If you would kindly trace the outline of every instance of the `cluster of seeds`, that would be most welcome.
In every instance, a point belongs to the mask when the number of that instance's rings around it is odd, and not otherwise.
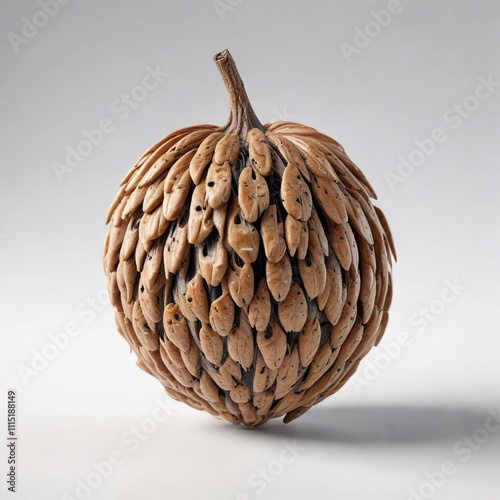
[[[283,414],[287,423],[338,390],[347,381],[367,352],[378,343],[386,328],[392,295],[391,278],[391,255],[396,255],[385,216],[369,201],[376,195],[361,171],[352,163],[339,143],[311,128],[294,123],[280,122],[236,133],[210,125],[185,128],[168,135],[144,154],[123,180],[108,214],[109,229],[105,243],[104,264],[118,328],[137,356],[139,367],[158,378],[171,397],[234,423],[255,426]]]

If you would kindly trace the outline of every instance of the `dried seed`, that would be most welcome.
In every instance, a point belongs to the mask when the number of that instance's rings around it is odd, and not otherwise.
[[[279,368],[285,356],[287,348],[287,336],[277,321],[273,325],[269,325],[265,331],[257,331],[257,344],[267,367],[271,370],[275,370]]]
[[[300,332],[307,320],[307,300],[301,287],[297,283],[292,282],[288,293],[285,299],[278,304],[278,314],[280,322],[286,332]]]
[[[252,364],[254,356],[254,341],[252,331],[248,320],[245,314],[241,312],[240,317],[240,323],[238,327],[234,327],[228,335],[227,338],[227,346],[229,354],[233,360],[239,363],[243,369],[248,370]]]
[[[215,148],[213,159],[216,164],[223,165],[226,161],[231,165],[237,161],[240,147],[239,135],[230,133],[232,134],[225,134],[218,142]]]
[[[150,290],[147,286],[144,274],[141,274],[138,287],[138,296],[142,310],[149,324],[154,331],[155,327],[155,324],[161,321],[163,312],[159,294]]]
[[[253,392],[256,393],[260,393],[265,391],[271,387],[275,380],[278,373],[278,370],[271,370],[268,368],[260,351],[257,351],[254,363],[255,368],[254,371],[254,375],[252,384]]]
[[[227,282],[229,291],[232,299],[238,307],[245,307],[249,305],[253,297],[254,287],[254,274],[252,266],[249,262],[245,263],[240,267],[234,263],[230,266],[227,273]]]
[[[344,306],[344,296],[343,298],[344,285],[341,268],[336,259],[330,259],[331,265],[329,271],[328,278],[331,284],[330,291],[324,306],[323,311],[330,323],[334,325],[338,322]]]
[[[249,160],[251,164],[261,175],[266,176],[270,175],[271,173],[272,162],[270,148],[265,136],[263,132],[256,128],[254,128],[249,130],[247,137]]]
[[[248,317],[250,325],[258,330],[265,330],[270,320],[271,308],[271,304],[269,292],[265,278],[261,278],[256,291],[250,304],[248,313]]]
[[[323,213],[335,223],[339,224],[347,222],[348,218],[346,207],[348,204],[341,190],[335,181],[319,177],[314,177],[311,183],[311,188],[315,198],[319,204]]]
[[[166,271],[173,273],[177,273],[183,261],[187,258],[189,251],[189,247],[187,239],[187,225],[172,225],[165,243],[164,252],[164,264]]]
[[[267,390],[263,392],[255,392],[253,396],[253,400],[252,401],[258,415],[266,415],[269,411],[274,401],[274,394],[272,390]]]
[[[161,205],[163,200],[164,194],[164,187],[165,177],[161,177],[148,187],[145,194],[144,199],[142,206],[143,212],[150,213],[160,205]]]
[[[192,180],[196,186],[201,182],[204,171],[211,161],[216,145],[225,134],[222,132],[213,132],[204,139],[196,151],[196,152],[190,162],[189,169]]]
[[[306,254],[309,243],[309,234],[306,222],[297,221],[295,218],[288,214],[285,221],[285,238],[290,256],[295,256],[296,251],[298,259],[304,259]]]
[[[200,379],[200,390],[204,397],[210,402],[215,402],[219,401],[220,397],[219,393],[219,389],[212,379],[206,372],[202,371]]]
[[[209,316],[210,324],[217,333],[222,336],[227,336],[233,327],[234,316],[235,310],[234,303],[229,293],[224,293],[211,304]]]
[[[242,215],[249,222],[255,222],[266,209],[269,205],[269,191],[266,180],[260,173],[254,170],[251,166],[246,166],[241,172],[238,183],[238,200]]]
[[[184,351],[180,351],[181,356],[184,364],[193,377],[198,378],[200,377],[201,368],[200,359],[200,352],[198,347],[195,342],[191,342],[190,349],[186,352]]]
[[[144,237],[147,242],[147,246],[151,242],[155,240],[164,234],[168,228],[170,223],[164,216],[162,206],[158,206],[151,214],[144,214],[143,217],[147,217],[147,223],[145,227]]]
[[[209,236],[212,231],[214,226],[213,213],[213,209],[206,203],[206,194],[205,183],[203,182],[195,187],[191,199],[188,223],[188,240],[191,245],[200,245]]]
[[[286,355],[278,371],[276,379],[275,399],[279,399],[290,391],[297,381],[298,376],[299,360],[298,348],[295,346],[291,353]]]
[[[207,283],[211,286],[218,286],[225,274],[228,267],[228,256],[227,251],[221,239],[220,239],[214,244],[208,245],[206,241],[201,245],[197,247],[197,259],[201,274]]]
[[[373,236],[367,218],[358,201],[352,197],[350,197],[346,206],[347,211],[349,219],[349,223],[353,226],[356,231],[358,235],[365,239],[370,244],[374,244]]]
[[[276,263],[266,261],[266,277],[267,285],[274,299],[278,302],[284,300],[288,293],[292,282],[292,269],[288,255],[285,253],[280,261]]]
[[[242,379],[241,369],[240,365],[233,360],[229,356],[219,368],[221,379],[222,388],[229,391],[233,388],[242,383],[241,377]]]
[[[311,215],[312,205],[312,199],[311,192],[305,180],[296,166],[288,165],[285,169],[282,180],[281,189],[281,199],[284,207],[288,214],[300,221],[307,221]]]
[[[269,134],[268,138],[272,145],[276,148],[287,163],[287,165],[297,169],[306,181],[310,181],[309,171],[302,158],[299,151],[295,145],[281,134]]]
[[[106,260],[106,268],[109,273],[115,270],[118,264],[122,242],[125,236],[128,227],[124,224],[114,230],[108,230],[109,235],[108,248],[107,247],[105,262]]]
[[[216,366],[220,365],[222,361],[223,352],[224,348],[224,344],[221,336],[215,331],[207,325],[203,325],[200,330],[199,335],[201,346],[202,351],[208,360]]]
[[[163,323],[166,336],[180,351],[188,352],[191,346],[192,338],[185,318],[182,314],[178,305],[171,303],[165,307],[163,315]]]
[[[223,164],[219,164],[213,161],[208,169],[205,183],[206,193],[206,198],[208,205],[214,209],[218,208],[229,200],[231,193],[231,171],[229,162],[225,161]]]
[[[248,222],[243,218],[241,213],[236,204],[234,204],[228,219],[227,240],[229,245],[238,255],[244,262],[253,262],[257,259],[260,243],[259,234],[254,225]]]
[[[262,215],[260,227],[264,249],[267,260],[276,263],[281,259],[286,251],[286,245],[284,237],[284,231],[283,222],[278,222],[278,215],[277,206],[274,204],[268,207]],[[287,216],[294,220],[291,216]],[[298,220],[297,224],[301,224]]]
[[[323,254],[321,253],[320,249],[316,249],[310,246],[307,254],[304,260],[298,259],[298,265],[300,274],[304,288],[309,298],[312,299],[316,298],[323,290],[326,284],[326,268]]]
[[[120,259],[125,260],[129,259],[131,255],[132,255],[136,248],[139,237],[138,231],[139,223],[139,219],[134,218],[129,221],[125,235],[123,239],[122,245],[120,251]]]
[[[206,129],[200,128],[191,132],[174,143],[167,152],[166,152],[151,164],[149,159],[145,166],[147,173],[138,184],[141,187],[149,186],[164,174],[164,173],[173,169],[176,162],[188,153],[192,154],[188,161],[190,161],[202,141],[213,131],[213,127]],[[131,183],[129,182],[127,189]]]
[[[185,299],[186,297],[187,306],[201,323],[205,324],[209,323],[209,306],[208,299],[204,284],[201,275],[197,273],[187,285]]]
[[[307,320],[303,329],[299,334],[298,339],[298,352],[301,365],[305,367],[309,365],[314,357],[319,347],[321,338],[321,328],[318,319],[315,317]]]
[[[235,403],[239,403],[239,404],[248,402],[251,398],[251,396],[249,388],[245,385],[238,385],[230,390],[230,397]]]
[[[288,137],[298,148],[303,159],[309,170],[315,177],[319,177],[330,180],[335,181],[339,180],[327,158],[322,151],[312,145],[312,141],[296,138],[298,137]]]
[[[346,224],[336,224],[329,220],[328,225],[328,240],[333,249],[342,268],[347,271],[350,267],[352,262],[352,258],[350,240],[346,232]]]
[[[144,347],[149,350],[156,350],[159,344],[159,340],[158,336],[148,322],[144,315],[140,305],[139,301],[135,301],[133,308],[133,327],[136,334],[137,338]]]
[[[186,202],[191,186],[191,179],[188,169],[175,182],[170,193],[165,193],[162,211],[167,221],[172,221],[178,218]]]
[[[147,287],[151,289],[154,283],[157,279],[160,273],[163,272],[163,245],[159,242],[155,242],[152,248],[148,253],[146,257],[143,269],[143,273],[145,276],[145,282]],[[132,267],[129,271],[130,273],[134,272],[137,273],[134,261],[133,269],[132,271]],[[130,260],[132,263],[133,261],[131,258]]]

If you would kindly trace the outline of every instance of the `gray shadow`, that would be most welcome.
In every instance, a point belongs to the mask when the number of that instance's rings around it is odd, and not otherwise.
[[[489,415],[488,408],[478,409],[458,407],[406,406],[357,406],[321,407],[313,408],[295,421],[285,425],[279,420],[271,421],[255,429],[246,429],[234,426],[230,432],[249,432],[252,439],[264,438],[295,439],[303,441],[360,445],[372,444],[395,445],[413,443],[420,443],[424,444],[461,439],[466,435],[471,435],[477,428],[482,427]]]

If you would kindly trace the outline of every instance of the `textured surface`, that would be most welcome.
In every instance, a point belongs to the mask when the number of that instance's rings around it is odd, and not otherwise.
[[[0,261],[3,347],[0,353],[0,386],[19,390],[19,491],[14,500],[56,500],[83,497],[79,481],[95,475],[92,463],[103,464],[116,449],[125,461],[91,493],[90,500],[186,499],[221,500],[332,500],[406,500],[446,460],[453,460],[458,470],[431,496],[432,500],[496,499],[500,497],[500,431],[469,457],[452,453],[454,444],[481,427],[499,402],[500,348],[498,297],[500,234],[493,219],[500,211],[499,185],[500,88],[454,131],[441,114],[474,91],[478,76],[498,75],[500,1],[443,0],[439,2],[401,2],[405,9],[348,64],[338,43],[353,43],[356,25],[362,30],[375,12],[387,8],[388,0],[360,2],[221,1],[234,8],[220,20],[211,1],[70,2],[15,54],[6,36],[10,31],[21,34],[22,21],[41,9],[38,0],[3,2],[2,29],[2,167],[0,232],[9,235],[0,241]],[[276,418],[253,430],[233,425],[179,403],[169,417],[152,428],[150,419],[158,415],[156,399],[174,403],[157,380],[134,366],[136,356],[116,330],[101,265],[104,218],[121,179],[141,154],[166,133],[196,123],[223,124],[227,117],[224,92],[211,56],[226,45],[233,51],[260,120],[268,122],[281,119],[308,124],[338,140],[373,185],[395,238],[399,264],[393,268],[394,297],[388,326],[379,347],[372,349],[342,389],[287,426]],[[50,164],[64,161],[67,146],[75,147],[104,117],[112,119],[117,128],[59,183]],[[393,191],[384,178],[386,170],[397,172],[399,154],[405,157],[438,126],[446,130],[447,140]],[[157,65],[171,75],[124,119],[108,107],[142,81],[147,65]],[[427,320],[418,312],[439,298],[447,279],[467,287],[442,313]],[[37,356],[70,322],[77,323],[80,333],[44,365]],[[285,442],[295,440],[304,451],[281,470],[278,462]],[[384,364],[389,347],[397,344],[402,331],[410,336],[397,357]],[[121,435],[142,424],[148,433],[122,444]],[[34,358],[38,369],[24,384],[18,366],[31,367]],[[5,405],[0,428],[7,429]],[[257,474],[264,468],[269,481]],[[6,448],[1,460],[6,467]]]
[[[285,423],[299,416],[315,404],[337,391],[355,371],[361,359],[380,339],[386,327],[392,295],[391,256],[395,251],[383,212],[372,205],[373,189],[337,142],[311,128],[294,123],[278,122],[261,129],[251,128],[244,139],[209,125],[181,129],[165,137],[145,153],[125,177],[108,214],[109,229],[105,244],[104,263],[118,328],[138,357],[138,365],[159,380],[171,397],[230,421],[251,427],[285,414]]]

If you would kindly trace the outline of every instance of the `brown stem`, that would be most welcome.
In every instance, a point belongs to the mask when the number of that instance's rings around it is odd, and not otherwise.
[[[241,139],[245,140],[249,130],[253,128],[257,128],[263,131],[265,129],[256,116],[253,110],[245,90],[243,82],[239,74],[233,59],[227,49],[213,56],[223,80],[227,91],[230,106],[230,110],[227,124],[223,129],[225,133],[234,133],[239,135]]]

